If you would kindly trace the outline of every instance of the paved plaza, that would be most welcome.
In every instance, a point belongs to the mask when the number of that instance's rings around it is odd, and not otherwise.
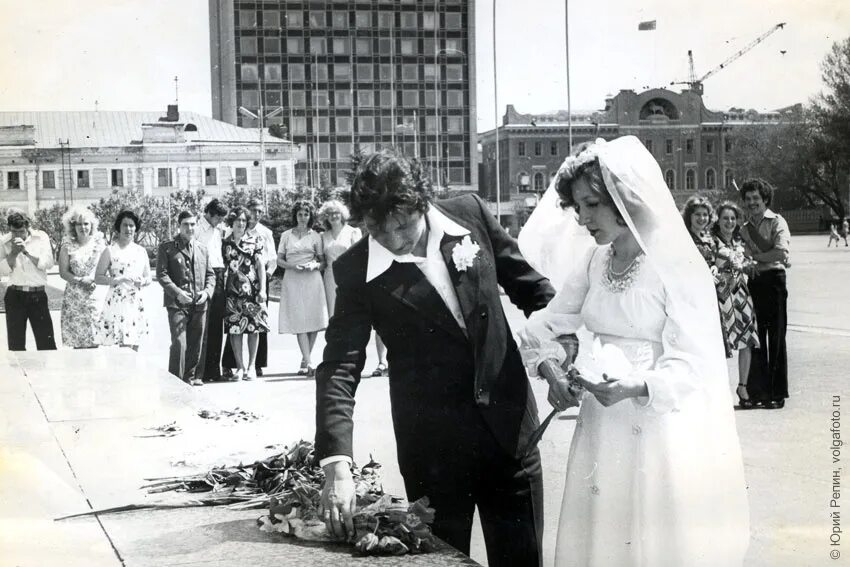
[[[264,377],[254,382],[216,383],[193,389],[164,377],[169,339],[161,288],[155,284],[145,291],[152,333],[138,354],[119,349],[15,355],[5,351],[5,325],[0,324],[0,373],[9,374],[0,380],[0,501],[0,557],[32,528],[57,537],[42,555],[39,564],[66,564],[73,545],[92,537],[91,554],[79,564],[117,564],[109,546],[97,541],[97,530],[122,534],[117,519],[52,525],[37,522],[59,514],[131,503],[144,498],[137,488],[142,477],[196,473],[216,464],[229,464],[268,456],[271,446],[313,438],[315,383],[295,374],[300,358],[294,336],[270,335],[270,364]],[[784,410],[736,411],[749,488],[752,538],[746,566],[850,565],[850,537],[830,547],[833,477],[832,418],[835,411],[850,413],[850,387],[845,376],[850,365],[850,247],[826,249],[827,236],[796,236],[792,241],[792,267],[789,272],[789,346],[790,398]],[[358,391],[355,415],[355,458],[362,463],[372,457],[383,464],[386,491],[403,495],[391,426],[387,378],[364,378]],[[541,443],[546,497],[545,566],[552,565],[563,480],[576,409],[554,420]],[[199,421],[197,408],[238,408],[263,416],[259,421],[237,425]],[[152,440],[139,437],[140,431],[175,419],[184,432],[172,438]],[[156,397],[164,413],[153,415],[142,410],[152,405],[144,380],[154,376],[164,384]],[[480,528],[473,535],[473,560],[487,564]],[[535,380],[534,387],[542,417],[549,412],[545,384]],[[518,327],[524,317],[512,305],[506,305],[511,324]],[[729,362],[731,390],[738,379],[735,360]],[[30,410],[20,405],[26,393],[38,401]],[[271,303],[271,328],[277,329],[277,303]],[[20,510],[30,505],[25,498],[32,498],[32,512],[23,522]],[[324,344],[320,335],[313,359],[318,364]],[[373,344],[366,366],[367,374],[376,364]],[[25,421],[36,411],[50,423]],[[831,550],[843,555],[836,561],[829,558]],[[59,333],[58,312],[54,312],[54,326]]]

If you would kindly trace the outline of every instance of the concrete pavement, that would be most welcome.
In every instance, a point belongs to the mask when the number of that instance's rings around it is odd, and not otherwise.
[[[846,297],[850,275],[850,248],[825,249],[826,238],[805,236],[793,238],[792,267],[789,273],[789,355],[791,396],[785,410],[736,412],[746,469],[751,509],[752,541],[746,564],[756,566],[844,565],[849,554],[831,561],[830,551],[843,552],[845,540],[838,546],[830,546],[833,476],[831,428],[835,396],[839,397],[837,412],[850,394],[845,375],[850,362],[850,312]],[[1,486],[12,487],[28,475],[19,471],[46,467],[57,476],[92,475],[92,463],[140,427],[171,417],[194,425],[170,441],[158,466],[169,465],[179,474],[214,464],[263,457],[266,445],[313,437],[313,381],[294,375],[301,357],[293,336],[270,335],[270,363],[266,377],[255,382],[212,384],[184,391],[186,407],[214,406],[231,409],[237,406],[265,417],[258,423],[225,429],[192,422],[191,415],[178,412],[137,418],[132,427],[117,429],[106,437],[43,424],[23,428],[16,418],[24,390],[20,382],[1,380],[0,411],[5,417],[0,439],[6,447],[16,447],[18,468],[3,466]],[[403,485],[396,466],[386,378],[365,378],[358,391],[355,433],[355,456],[362,462],[371,454],[384,465],[385,489],[390,492],[403,494]],[[546,498],[545,565],[551,566],[567,455],[574,424],[574,410],[552,424],[541,443]],[[153,332],[140,352],[151,371],[162,372],[167,364],[168,330],[159,287],[154,284],[146,293]],[[35,399],[45,407],[62,407],[61,399],[73,400],[74,408],[101,407],[106,400],[74,399],[74,389],[57,376],[53,383],[44,382]],[[99,490],[91,505],[119,502],[137,494],[129,492],[131,483],[113,482]],[[144,459],[112,463],[117,476],[147,474]],[[472,557],[482,563],[486,561],[480,529],[475,528]],[[543,384],[535,380],[534,387],[541,413],[549,411]],[[507,311],[512,324],[520,324],[522,314],[508,304]],[[6,498],[0,499],[0,521],[9,514]],[[93,548],[93,560],[109,556],[108,550]],[[736,365],[730,360],[730,386],[737,382]],[[324,341],[320,336],[313,361],[319,362]],[[56,445],[79,448],[66,452],[44,449]],[[272,328],[277,325],[277,304],[271,304]],[[81,495],[72,491],[63,497],[72,504]],[[0,327],[0,353],[5,346],[5,326]],[[110,370],[121,375],[134,372],[118,368]],[[77,536],[63,533],[56,542]],[[57,336],[59,331],[58,313],[54,313]],[[374,367],[375,359],[367,361],[367,371]],[[843,471],[838,474],[842,484],[847,477]]]

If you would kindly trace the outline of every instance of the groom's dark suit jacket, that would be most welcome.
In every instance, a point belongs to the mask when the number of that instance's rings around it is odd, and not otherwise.
[[[352,417],[355,394],[364,364],[371,330],[373,326],[388,347],[391,406],[402,474],[420,476],[447,452],[463,447],[464,437],[480,433],[482,418],[499,444],[509,455],[519,456],[538,421],[535,401],[501,304],[499,286],[527,314],[544,307],[555,294],[547,279],[533,270],[519,253],[516,241],[504,231],[479,197],[470,195],[432,204],[451,219],[470,231],[470,238],[481,247],[472,267],[460,272],[452,259],[452,250],[464,237],[445,235],[440,246],[467,326],[465,334],[433,286],[415,264],[394,262],[385,272],[367,283],[368,239],[363,238],[333,263],[337,287],[336,308],[328,327],[323,361],[317,371],[317,418],[316,451],[319,458],[335,455],[352,456]]]

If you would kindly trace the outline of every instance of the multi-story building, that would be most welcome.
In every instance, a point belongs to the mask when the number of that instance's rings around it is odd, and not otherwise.
[[[203,189],[212,196],[219,196],[233,187],[262,186],[260,148],[264,145],[267,189],[294,187],[294,166],[293,145],[288,141],[268,136],[261,142],[258,130],[242,128],[190,112],[180,112],[174,104],[164,116],[162,112],[0,112],[0,208],[14,206],[29,212],[60,202],[89,204],[109,195],[114,188],[133,189],[147,195],[167,195],[174,191]]]
[[[474,0],[210,0],[213,117],[240,126],[258,126],[258,119],[238,110],[242,107],[268,124],[278,124],[301,149],[302,159],[296,167],[297,183],[308,185],[343,185],[351,166],[350,157],[355,150],[368,151],[392,146],[421,159],[438,185],[461,189],[477,188],[477,147],[475,89]]]
[[[735,130],[744,126],[777,124],[782,120],[783,112],[760,113],[733,109],[725,113],[707,110],[699,93],[689,90],[678,93],[663,89],[653,89],[638,93],[627,89],[607,99],[605,111],[572,113],[573,145],[596,138],[612,139],[624,135],[633,135],[641,139],[659,162],[667,184],[678,202],[697,191],[716,190],[730,187],[735,176]],[[568,115],[566,111],[543,115],[521,114],[512,105],[508,105],[502,124],[498,127],[502,224],[517,230],[570,151]],[[479,192],[485,198],[495,202],[495,129],[479,135],[482,147],[482,159]]]

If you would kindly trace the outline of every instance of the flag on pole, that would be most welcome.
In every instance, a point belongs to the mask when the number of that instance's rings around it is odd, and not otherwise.
[[[651,31],[656,29],[656,20],[646,21],[640,22],[638,27],[638,31]]]

